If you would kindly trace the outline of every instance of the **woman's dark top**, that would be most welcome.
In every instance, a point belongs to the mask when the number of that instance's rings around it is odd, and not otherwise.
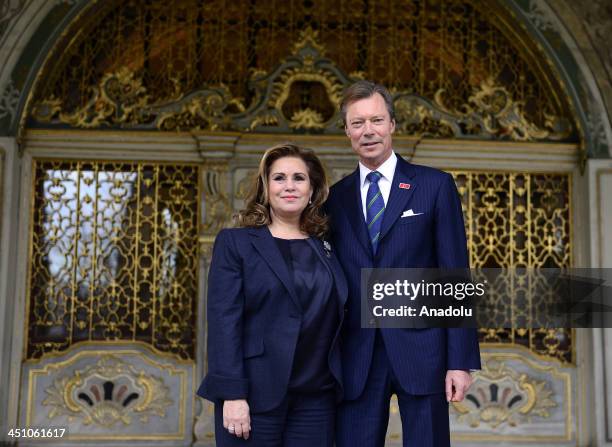
[[[289,387],[290,391],[309,392],[315,392],[333,388],[335,383],[328,364],[328,356],[339,321],[332,276],[318,255],[309,244],[306,239],[282,239],[274,237],[288,267],[299,300],[302,307],[302,322],[295,353]]]

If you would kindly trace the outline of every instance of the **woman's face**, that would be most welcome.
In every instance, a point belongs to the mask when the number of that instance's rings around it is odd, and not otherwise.
[[[298,217],[307,206],[312,194],[312,188],[308,173],[308,168],[302,159],[295,157],[284,157],[278,159],[271,165],[268,177],[268,194],[272,217],[277,216],[288,218]]]

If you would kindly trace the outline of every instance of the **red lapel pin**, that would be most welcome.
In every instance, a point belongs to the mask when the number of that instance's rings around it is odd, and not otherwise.
[[[399,183],[399,188],[409,190],[411,186],[410,184],[406,183]]]

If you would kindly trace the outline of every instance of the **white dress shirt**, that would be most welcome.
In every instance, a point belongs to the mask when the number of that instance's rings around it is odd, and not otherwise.
[[[390,193],[393,178],[397,162],[397,156],[393,151],[390,157],[380,166],[376,169],[382,176],[379,181],[378,184],[386,207]],[[366,200],[368,188],[369,188],[370,182],[366,177],[372,170],[368,168],[359,161],[360,181],[360,188],[362,204],[362,209],[365,221],[367,221],[366,206]]]

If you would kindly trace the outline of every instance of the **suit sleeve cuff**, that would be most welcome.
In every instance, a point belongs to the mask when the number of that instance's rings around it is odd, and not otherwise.
[[[246,399],[248,396],[249,380],[247,379],[221,376],[218,375],[208,374],[200,387],[197,394],[209,400],[227,400]]]

